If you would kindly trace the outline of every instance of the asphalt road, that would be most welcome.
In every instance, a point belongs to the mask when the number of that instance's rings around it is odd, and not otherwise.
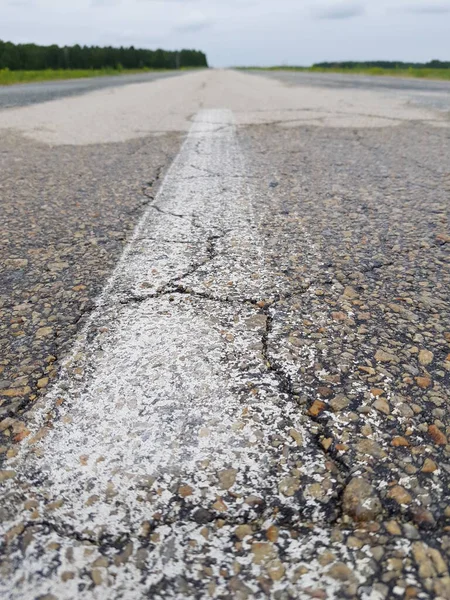
[[[449,255],[450,133],[448,112],[417,101],[416,91],[338,87],[293,76],[287,85],[276,78],[226,71],[205,71],[0,112],[0,193],[5,233],[1,240],[1,452],[5,463],[0,472],[1,592],[5,598],[153,598],[450,599],[450,415],[448,400],[450,364]]]
[[[375,76],[349,75],[333,73],[316,73],[281,71],[266,71],[265,76],[273,77],[288,84],[295,85],[318,86],[330,89],[349,89],[378,91],[396,94],[406,93],[410,100],[434,108],[446,111],[450,111],[450,81],[444,81],[382,76]],[[261,74],[260,70],[252,72],[256,74]]]
[[[60,98],[71,96],[76,96],[81,94],[113,87],[119,87],[136,83],[141,83],[150,82],[161,78],[172,77],[180,74],[172,72],[129,74],[117,76],[108,76],[93,78],[78,79],[20,84],[9,86],[0,86],[0,108],[17,107],[44,102]]]

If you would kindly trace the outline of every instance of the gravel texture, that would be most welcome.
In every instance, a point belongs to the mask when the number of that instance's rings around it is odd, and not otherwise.
[[[3,235],[1,242],[0,337],[0,411],[3,436],[18,442],[22,434],[22,424],[7,419],[18,416],[45,391],[57,374],[59,362],[74,334],[92,308],[92,300],[100,292],[107,277],[120,255],[137,219],[149,201],[143,191],[152,190],[179,147],[179,138],[175,134],[117,145],[56,148],[26,141],[16,136],[3,134],[0,161],[0,195],[2,199]]]
[[[377,565],[374,572],[350,597],[449,598],[450,590],[448,567],[450,560],[450,420],[448,401],[450,361],[450,316],[447,291],[450,284],[449,253],[449,209],[450,173],[443,157],[450,153],[449,133],[413,124],[396,128],[333,131],[306,128],[288,133],[272,127],[268,139],[259,128],[246,129],[245,146],[250,155],[258,157],[253,171],[266,178],[267,194],[261,194],[258,209],[260,231],[266,231],[266,256],[285,283],[286,294],[271,310],[272,326],[269,338],[274,360],[286,379],[286,387],[312,422],[319,446],[335,463],[343,480],[336,521],[352,556],[368,551]],[[303,281],[304,293],[290,296],[288,291]]]
[[[5,490],[0,508],[4,529],[2,574],[8,598],[35,593],[39,598],[106,597],[203,598],[450,599],[450,422],[448,394],[450,364],[449,279],[449,197],[450,189],[448,117],[368,92],[358,94],[286,87],[253,76],[215,73],[189,75],[202,84],[184,106],[230,104],[239,128],[235,131],[224,111],[213,117],[216,135],[205,136],[195,128],[156,201],[152,183],[177,146],[177,135],[99,146],[47,146],[9,137],[11,183],[6,194],[14,224],[12,241],[24,251],[9,251],[7,260],[17,260],[7,278],[6,310],[26,303],[28,320],[10,323],[8,336],[24,329],[19,356],[39,361],[50,355],[47,337],[57,321],[68,361],[56,386],[34,402],[32,410],[18,419],[12,411],[2,422],[8,461],[0,474]],[[144,200],[153,203],[85,328],[77,321],[78,347],[66,353],[72,334],[63,318],[83,314],[82,302],[92,301],[125,242],[110,235],[130,230]],[[62,281],[61,290],[87,285],[80,298],[56,301],[59,287],[47,289],[42,311],[35,308],[33,279],[19,279],[34,264],[27,254],[35,248],[43,253],[49,268],[33,267],[39,282]],[[43,195],[61,217],[50,224],[40,213]],[[90,242],[91,232],[114,245],[110,254]],[[74,249],[68,259],[57,243],[68,236]],[[130,348],[139,348],[132,370],[126,368]],[[22,192],[24,207],[38,197],[36,210],[19,210]],[[19,194],[14,171],[25,164]],[[74,238],[84,221],[90,237]],[[46,388],[43,369],[33,390]],[[187,119],[180,107],[176,122]],[[97,218],[105,225],[97,234]],[[308,125],[305,112],[314,112]]]

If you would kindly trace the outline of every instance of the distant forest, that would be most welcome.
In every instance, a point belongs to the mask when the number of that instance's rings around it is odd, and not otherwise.
[[[374,68],[391,69],[407,69],[411,68],[418,69],[416,68],[450,69],[450,62],[445,62],[438,60],[433,60],[427,63],[418,63],[395,61],[380,61],[358,62],[353,61],[337,62],[323,62],[314,64],[313,67],[321,68],[358,69]]]
[[[137,69],[141,68],[162,69],[175,69],[185,67],[208,67],[207,58],[203,52],[195,50],[167,51],[160,49],[155,50],[139,49],[132,47],[112,47],[82,46],[78,45],[59,47],[58,45],[42,46],[34,44],[17,44],[0,41],[0,69],[19,70],[70,69],[101,69],[105,68],[122,69]]]

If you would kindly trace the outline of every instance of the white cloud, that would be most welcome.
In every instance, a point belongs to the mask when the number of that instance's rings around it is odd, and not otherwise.
[[[197,14],[192,14],[188,15],[179,22],[174,25],[174,31],[183,33],[184,32],[197,32],[208,28],[212,26],[214,22],[213,19],[209,18],[203,14],[199,13]]]
[[[1,0],[0,38],[20,42],[71,44],[130,45],[141,47],[175,49],[189,46],[205,51],[212,66],[281,64],[304,65],[327,60],[396,60],[425,61],[435,58],[449,61],[450,0],[163,0],[34,0]]]
[[[324,4],[316,6],[312,9],[312,13],[316,18],[323,19],[346,19],[365,14],[365,7],[361,2],[347,1],[343,2],[337,2]]]
[[[93,7],[107,7],[116,6],[120,4],[121,0],[91,0],[91,3]]]
[[[417,4],[405,7],[406,12],[414,13],[419,14],[441,14],[450,13],[450,4],[431,4],[428,3],[424,4]]]
[[[34,0],[8,0],[7,4],[12,7],[21,7],[19,8],[26,7],[31,7],[35,5],[35,4]]]

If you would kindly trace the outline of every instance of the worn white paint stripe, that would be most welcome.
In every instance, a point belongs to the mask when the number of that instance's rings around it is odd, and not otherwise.
[[[154,204],[146,213],[98,302],[98,306],[66,366],[67,374],[62,383],[71,385],[63,394],[71,426],[60,425],[47,439],[47,455],[60,457],[66,468],[62,470],[51,464],[52,481],[64,487],[68,464],[81,477],[85,470],[79,467],[79,454],[88,455],[90,464],[106,454],[124,472],[154,477],[167,464],[178,470],[194,470],[200,460],[211,459],[211,452],[224,464],[221,448],[229,459],[232,450],[252,438],[252,431],[235,433],[232,424],[239,417],[240,405],[239,393],[242,374],[235,361],[238,354],[257,370],[262,364],[261,343],[266,321],[257,307],[221,302],[175,292],[196,274],[198,292],[219,299],[261,299],[262,255],[252,231],[251,205],[245,188],[245,167],[235,139],[235,131],[230,111],[218,110],[199,113],[181,151],[166,177]],[[96,329],[104,334],[93,344],[87,340]],[[226,237],[226,249],[221,245],[222,255],[211,248]],[[260,373],[269,385],[274,385],[273,377]],[[108,479],[111,474],[101,466]]]
[[[13,466],[28,498],[33,498],[53,529],[36,535],[12,576],[18,590],[77,597],[78,585],[92,566],[93,557],[82,552],[69,533],[93,539],[129,537],[137,550],[142,523],[159,513],[161,542],[146,559],[147,576],[143,582],[135,559],[122,568],[117,564],[104,580],[130,598],[141,597],[143,590],[165,578],[190,569],[183,540],[190,535],[203,544],[194,512],[200,507],[210,507],[231,485],[234,495],[227,498],[227,511],[232,520],[247,518],[255,508],[243,499],[256,496],[268,502],[298,510],[298,502],[289,490],[304,476],[320,482],[327,474],[323,456],[316,453],[296,404],[282,392],[276,373],[267,368],[265,349],[268,313],[255,304],[276,289],[276,282],[268,278],[254,223],[245,162],[237,142],[231,112],[222,110],[200,112],[154,203],[139,224],[65,368],[65,372],[44,406],[36,411],[35,431],[40,427],[58,397],[62,401],[59,418],[41,441],[23,447]],[[207,552],[226,562],[232,529],[225,527]],[[321,516],[321,504],[305,489],[305,509],[311,518]],[[16,505],[17,514],[2,526],[7,530],[25,519],[21,504]],[[53,554],[38,550],[53,540],[59,543]],[[75,569],[76,576],[63,584],[60,573]],[[46,579],[38,575],[51,564],[58,565]],[[189,487],[183,501],[177,494],[180,485]],[[274,435],[283,440],[283,456],[279,452]],[[188,516],[180,518],[181,506]]]

